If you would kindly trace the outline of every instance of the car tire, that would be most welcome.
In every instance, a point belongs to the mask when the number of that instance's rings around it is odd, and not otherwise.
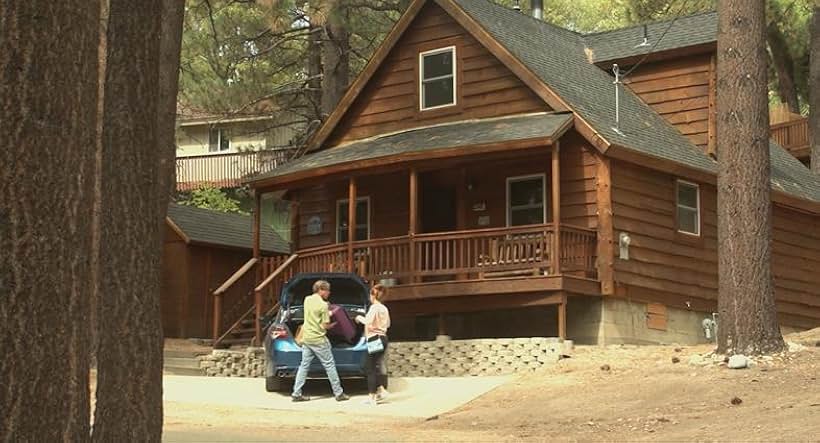
[[[280,377],[275,375],[273,376],[267,376],[265,380],[265,387],[267,392],[277,392],[281,391],[284,385],[283,379]]]

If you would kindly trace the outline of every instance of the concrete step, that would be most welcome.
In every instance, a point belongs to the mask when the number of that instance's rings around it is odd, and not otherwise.
[[[199,361],[192,357],[185,358],[175,357],[167,357],[167,355],[164,359],[164,368],[192,369],[199,370]]]
[[[205,371],[198,369],[174,368],[165,367],[162,371],[166,374],[172,375],[187,376],[206,376]]]
[[[210,352],[202,351],[195,352],[191,351],[169,350],[164,350],[163,354],[165,358],[194,358],[198,355],[204,355]]]

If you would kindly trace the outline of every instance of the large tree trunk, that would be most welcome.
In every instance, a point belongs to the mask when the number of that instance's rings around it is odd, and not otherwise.
[[[799,115],[800,111],[797,90],[794,78],[794,60],[784,36],[778,25],[783,19],[780,13],[778,6],[773,3],[771,9],[773,16],[769,21],[766,33],[772,61],[777,75],[777,85],[778,95],[782,102],[786,104],[791,112]]]
[[[100,302],[97,403],[93,435],[94,441],[160,441],[162,426],[162,337],[159,303],[162,221],[165,217],[170,189],[173,152],[172,112],[168,109],[175,95],[182,8],[177,1],[145,0],[135,9],[132,2],[111,0],[110,7],[104,113],[102,176],[102,226],[100,260]],[[162,66],[160,61],[174,65]]]
[[[820,5],[813,7],[813,13],[811,23],[810,67],[809,84],[810,109],[809,122],[809,126],[811,149],[811,169],[816,173],[820,173]]]
[[[347,29],[348,11],[345,6],[338,6],[325,25],[325,39],[323,49],[322,113],[323,117],[329,115],[335,108],[347,89],[350,75],[349,61],[350,45],[350,35]]]
[[[89,439],[89,283],[91,243],[91,198],[93,187],[97,92],[97,58],[100,5],[95,1],[4,0],[0,2],[0,136],[4,142],[0,155],[0,345],[5,355],[0,361],[0,439],[7,441],[81,441]]]
[[[310,108],[310,120],[322,120],[321,112],[322,106],[322,74],[323,70],[322,57],[322,46],[323,30],[320,26],[311,29],[308,39],[307,69],[309,78],[308,83],[308,93],[307,95]]]
[[[784,345],[777,321],[771,265],[772,212],[770,194],[770,168],[766,52],[765,40],[766,30],[764,0],[720,0],[718,4],[719,24],[718,33],[717,94],[718,202],[719,308],[718,351],[728,353],[760,354],[781,350]]]

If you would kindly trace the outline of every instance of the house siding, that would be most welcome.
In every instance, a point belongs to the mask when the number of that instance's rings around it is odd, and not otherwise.
[[[344,142],[410,128],[471,118],[485,118],[548,110],[548,106],[525,85],[507,68],[442,9],[431,2],[422,9],[379,68],[328,139],[326,146],[334,146]],[[457,85],[458,103],[456,107],[419,112],[418,85],[418,55],[421,51],[456,45],[457,63]]]
[[[710,78],[713,73],[711,67],[712,54],[700,54],[651,63],[641,66],[625,80],[625,84],[649,105],[695,144],[705,151],[708,149],[709,137]]]
[[[704,312],[715,312],[717,305],[718,271],[717,238],[716,187],[700,183],[702,238],[691,238],[677,232],[675,221],[675,177],[625,162],[612,162],[612,201],[615,238],[623,231],[631,237],[628,260],[619,259],[617,246],[614,261],[616,296],[644,302],[658,302],[672,307]],[[778,311],[782,324],[797,327],[812,327],[820,325],[820,274],[810,271],[820,265],[820,234],[817,217],[803,214],[778,206],[774,207],[773,253],[772,262]]]

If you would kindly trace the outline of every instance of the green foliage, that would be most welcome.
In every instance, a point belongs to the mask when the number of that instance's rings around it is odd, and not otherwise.
[[[240,208],[240,201],[231,197],[224,191],[211,185],[205,185],[193,191],[186,197],[178,200],[178,204],[229,213],[248,214]]]

